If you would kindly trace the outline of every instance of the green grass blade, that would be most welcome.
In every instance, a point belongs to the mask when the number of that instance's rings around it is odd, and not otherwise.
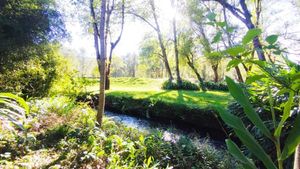
[[[298,144],[300,144],[300,115],[297,115],[297,117],[293,127],[291,131],[290,131],[288,136],[285,142],[285,144],[282,152],[281,159],[284,160],[288,158],[295,150]]]
[[[289,98],[287,102],[285,103],[282,117],[281,116],[281,120],[278,126],[275,131],[274,135],[275,137],[279,137],[281,134],[282,129],[285,122],[288,118],[290,115],[290,111],[294,102],[294,92],[291,91],[289,94]]]

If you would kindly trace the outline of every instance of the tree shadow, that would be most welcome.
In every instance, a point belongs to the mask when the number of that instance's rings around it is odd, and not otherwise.
[[[160,96],[168,93],[172,91],[170,90],[165,90],[165,91],[154,94],[146,98],[149,99],[154,98],[158,98]]]
[[[178,89],[177,94],[178,92],[177,101],[181,103],[185,103],[185,100],[184,95],[182,90],[179,90]]]

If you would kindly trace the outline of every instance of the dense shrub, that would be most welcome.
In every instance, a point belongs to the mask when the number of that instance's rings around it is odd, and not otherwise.
[[[205,82],[204,83],[204,87],[209,90],[215,90],[224,91],[228,91],[228,87],[226,83],[224,82],[215,82],[207,81]]]
[[[58,70],[57,66],[61,60],[55,48],[47,47],[43,53],[38,57],[34,57],[26,61],[15,62],[14,67],[4,68],[0,74],[0,92],[9,92],[21,94],[24,97],[41,97],[47,95],[51,87],[53,82],[57,77],[57,75],[64,71]]]
[[[186,80],[182,80],[182,82],[180,85],[178,82],[172,81],[166,80],[168,81],[165,81],[162,85],[162,89],[167,90],[199,90],[199,86],[198,86],[195,84],[191,82]]]

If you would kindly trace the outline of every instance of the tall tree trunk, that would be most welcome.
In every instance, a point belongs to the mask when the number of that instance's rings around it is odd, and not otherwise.
[[[106,11],[106,0],[102,0],[101,3],[101,7],[100,24],[100,28],[99,32],[100,38],[100,60],[98,60],[99,69],[100,73],[100,85],[99,102],[99,106],[97,116],[97,120],[100,126],[102,125],[102,120],[104,112],[105,102],[105,89],[106,71],[106,52],[107,48],[106,39],[105,29]]]
[[[177,34],[176,22],[176,18],[177,17],[173,16],[172,27],[173,25],[173,30],[174,46],[174,52],[175,56],[176,70],[177,82],[180,86],[182,84],[182,80],[180,75],[179,64],[179,54],[178,49]],[[174,0],[172,0],[171,3],[173,8],[176,8],[174,2],[175,4]]]
[[[96,55],[97,62],[98,66],[98,69],[100,73],[100,84],[99,89],[100,87],[99,100],[99,106],[97,116],[97,120],[100,126],[101,126],[102,122],[102,117],[104,110],[104,93],[102,89],[104,89],[103,82],[104,82],[103,77],[103,72],[105,72],[105,66],[103,71],[103,64],[105,65],[105,59],[104,62],[102,61],[103,55],[102,55],[104,51],[101,50],[101,54],[100,55],[99,42],[99,36],[100,36],[98,28],[96,21],[95,13],[94,8],[94,1],[92,0],[90,0],[90,10],[91,16],[93,20],[92,25],[93,25],[94,37],[94,44]],[[100,27],[101,34],[104,34],[104,25],[100,26]],[[100,41],[103,41],[104,36],[101,36]],[[100,25],[102,24],[102,10],[101,13],[101,21]],[[105,0],[103,0],[102,3],[105,3]],[[101,49],[103,49],[102,47],[102,43],[101,45]],[[102,27],[103,30],[101,30]],[[105,20],[105,15],[104,18]],[[102,6],[101,7],[102,9]]]
[[[218,72],[218,64],[214,64],[216,65],[212,65],[212,67],[214,75],[214,82],[218,82],[219,80],[218,75],[219,77]]]
[[[299,169],[300,167],[300,146],[299,144],[296,148],[294,158],[294,165],[293,169]]]
[[[164,46],[162,35],[158,21],[155,7],[154,0],[150,0],[150,5],[152,10],[152,14],[155,22],[155,28],[159,42],[162,54],[163,59],[167,73],[169,77],[169,80],[172,81],[173,79],[172,73],[170,68],[166,52],[165,44]]]

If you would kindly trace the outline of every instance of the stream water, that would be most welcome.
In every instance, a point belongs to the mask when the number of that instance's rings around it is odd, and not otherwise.
[[[123,114],[116,113],[108,111],[105,112],[106,117],[110,118],[115,121],[125,125],[129,127],[135,128],[141,131],[143,131],[150,132],[154,130],[158,130],[162,132],[164,140],[168,141],[175,142],[181,137],[183,136],[191,138],[196,138],[201,142],[208,142],[212,144],[217,147],[224,147],[224,141],[220,140],[216,140],[211,138],[204,132],[198,131],[188,126],[179,125],[163,123],[155,121],[149,119],[145,119],[137,117],[135,117]]]

